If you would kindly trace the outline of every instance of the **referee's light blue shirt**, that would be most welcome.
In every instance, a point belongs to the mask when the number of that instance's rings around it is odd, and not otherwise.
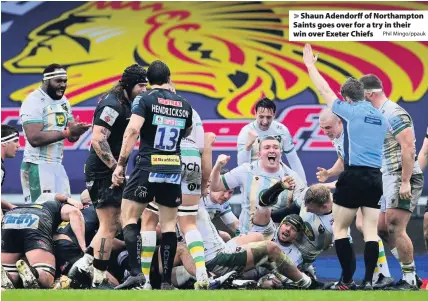
[[[382,156],[384,139],[387,132],[387,125],[386,120],[382,114],[367,101],[359,101],[351,104],[338,99],[333,102],[332,111],[342,119],[344,131],[344,164],[351,166],[363,166],[377,168],[381,168],[382,164]]]

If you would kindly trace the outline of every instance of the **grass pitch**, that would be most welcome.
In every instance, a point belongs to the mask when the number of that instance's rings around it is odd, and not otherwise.
[[[311,301],[315,300],[326,301],[378,301],[382,300],[393,301],[428,301],[428,291],[407,292],[369,291],[345,291],[341,292],[327,291],[301,291],[279,290],[272,291],[266,290],[261,290],[257,291],[251,290],[237,290],[199,291],[184,290],[172,291],[121,291],[85,290],[8,290],[1,293],[1,300],[6,301],[87,301],[141,301],[145,300],[152,301],[178,301],[182,300],[201,301],[247,301],[251,300],[274,301]]]

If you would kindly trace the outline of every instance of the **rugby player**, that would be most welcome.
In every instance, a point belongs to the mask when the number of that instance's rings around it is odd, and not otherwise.
[[[423,172],[428,164],[428,129],[427,127],[427,132],[424,140],[423,145],[418,155],[418,162],[421,168],[421,172],[422,170]],[[427,201],[425,209],[424,220],[423,229],[424,227],[424,232],[425,246],[428,253],[428,201]]]
[[[96,209],[99,222],[99,228],[93,240],[84,257],[75,263],[75,268],[87,271],[92,260],[94,269],[93,287],[105,289],[111,287],[106,276],[113,240],[118,229],[121,203],[124,184],[112,187],[112,175],[117,165],[125,130],[130,120],[132,100],[141,93],[146,91],[147,81],[147,72],[143,67],[137,64],[133,64],[125,69],[119,82],[114,85],[108,92],[103,95],[94,112],[93,125],[93,131],[90,152],[84,167],[86,186]]]
[[[7,158],[14,158],[19,147],[19,133],[17,129],[11,126],[5,124],[1,124],[1,186],[3,186],[3,183],[6,176],[6,171],[4,165],[4,160]],[[1,208],[6,210],[10,210],[17,206],[15,206],[7,202],[2,200],[1,203]],[[1,220],[3,214],[2,210],[1,213]]]
[[[244,163],[250,163],[258,159],[258,153],[260,141],[264,136],[275,136],[280,142],[281,150],[285,155],[289,163],[290,168],[296,172],[306,184],[306,180],[305,171],[294,147],[293,140],[287,127],[284,125],[274,120],[276,110],[276,106],[273,101],[267,98],[263,98],[255,104],[256,120],[243,127],[238,136],[238,165],[242,165]]]
[[[21,183],[26,203],[34,203],[47,192],[46,199],[53,199],[55,193],[70,195],[70,189],[69,180],[62,164],[64,139],[74,142],[92,126],[88,124],[75,122],[69,102],[64,95],[67,85],[67,73],[63,66],[56,64],[51,64],[44,70],[43,75],[42,85],[27,96],[23,102],[19,114],[23,129],[26,142],[21,170]]]
[[[134,99],[131,118],[125,133],[117,167],[113,173],[112,180],[114,186],[122,185],[125,178],[124,171],[129,156],[140,135],[140,148],[134,169],[124,190],[121,211],[121,219],[125,243],[129,254],[130,276],[124,283],[115,288],[119,289],[133,287],[142,285],[144,276],[141,272],[140,254],[141,242],[140,230],[136,222],[148,203],[154,199],[159,206],[159,214],[162,233],[161,248],[161,254],[163,266],[162,289],[174,289],[171,280],[171,273],[177,245],[176,228],[177,208],[182,202],[180,145],[182,138],[190,134],[192,122],[192,107],[185,99],[169,91],[170,71],[167,65],[160,61],[155,61],[149,65],[147,73],[148,80],[152,90],[139,95]]]
[[[422,193],[424,182],[423,174],[416,157],[414,127],[412,118],[403,108],[396,103],[388,99],[384,93],[382,82],[376,75],[368,74],[360,79],[364,86],[364,94],[365,100],[371,103],[383,115],[387,125],[387,133],[384,139],[383,151],[382,174],[384,198],[383,207],[386,213],[381,215],[381,219],[386,218],[386,225],[391,241],[395,244],[403,275],[402,279],[396,283],[395,289],[402,290],[417,290],[416,269],[413,254],[413,244],[406,231],[407,225]]]
[[[197,282],[195,284],[195,289],[207,289],[209,286],[209,281],[204,259],[202,238],[196,226],[196,216],[202,187],[206,187],[212,163],[212,144],[215,139],[215,135],[211,133],[204,134],[204,130],[202,126],[202,122],[198,113],[192,108],[192,129],[190,135],[182,139],[180,144],[181,166],[181,181],[182,203],[178,208],[178,224],[183,234],[191,255],[195,261]],[[145,278],[149,280],[150,267],[152,260],[153,250],[156,245],[156,226],[158,223],[158,217],[149,216],[158,212],[145,210],[142,218],[143,220],[141,232],[142,244],[142,270]],[[144,289],[151,290],[150,282],[151,281],[147,280],[144,285]],[[175,94],[175,88],[170,81],[170,91]],[[208,135],[207,143],[205,143],[204,135]],[[200,159],[202,155],[204,162]]]
[[[352,276],[356,269],[355,256],[352,245],[347,236],[349,227],[355,217],[358,208],[362,207],[363,223],[363,231],[365,242],[364,256],[366,272],[363,281],[360,286],[361,289],[372,289],[372,280],[379,252],[377,229],[379,214],[379,200],[382,195],[382,174],[380,170],[382,163],[382,150],[387,128],[386,121],[380,112],[364,100],[364,86],[360,81],[350,78],[341,86],[341,94],[345,100],[341,102],[314,65],[318,55],[314,57],[310,44],[306,44],[303,53],[303,60],[307,68],[310,77],[315,87],[335,114],[339,116],[344,124],[344,156],[345,170],[341,174],[336,184],[333,208],[334,222],[333,226],[336,251],[343,270],[341,279],[334,288],[344,290],[357,288]]]
[[[239,219],[240,229],[240,234],[246,234],[251,230],[253,226],[262,228],[266,225],[257,225],[253,224],[253,217],[258,206],[259,202],[259,198],[263,191],[267,189],[282,179],[285,175],[292,175],[297,185],[293,189],[293,198],[298,198],[300,194],[306,186],[296,173],[286,166],[281,161],[281,148],[280,143],[274,136],[266,136],[260,141],[258,154],[259,160],[249,163],[245,163],[233,169],[224,175],[220,175],[219,163],[216,170],[214,167],[211,176],[211,192],[226,191],[233,189],[240,186],[243,197],[241,205],[241,211]],[[274,233],[263,232],[267,238]]]
[[[331,177],[339,176],[344,169],[344,165],[343,161],[344,155],[344,150],[343,145],[344,137],[343,124],[339,117],[332,112],[330,108],[326,108],[321,111],[319,119],[320,127],[324,132],[332,141],[338,155],[338,158],[333,167],[327,170],[321,167],[318,167],[317,178],[322,183],[326,181]],[[373,289],[382,289],[393,284],[394,280],[391,276],[384,248],[382,239],[378,236],[379,251],[379,255],[376,268],[373,277]],[[362,233],[362,219],[361,210],[359,209],[357,213],[356,224],[357,229]],[[335,182],[326,184],[331,189],[335,189]],[[382,227],[383,220],[379,218],[378,228]]]
[[[307,288],[314,287],[319,284],[313,281],[305,274],[299,271],[293,262],[281,249],[275,242],[264,240],[264,236],[259,233],[250,233],[247,235],[236,237],[226,243],[224,243],[211,221],[208,213],[204,207],[200,205],[198,216],[198,228],[201,232],[204,239],[205,253],[208,270],[218,275],[223,275],[234,270],[239,273],[250,270],[259,265],[262,265],[271,271],[285,276],[293,282],[293,286],[301,288]],[[239,176],[239,172],[238,167],[225,174],[220,177],[220,169],[229,161],[230,157],[225,155],[221,154],[213,168],[211,180],[211,189],[214,191],[225,191],[230,189],[229,187],[238,186]],[[283,182],[281,177],[274,182],[282,182],[285,189],[292,189],[295,184],[290,176],[286,176]],[[272,142],[277,145],[279,151],[279,142],[274,138],[265,138],[261,143],[261,148]],[[256,161],[251,164],[246,163],[242,166],[255,166],[260,161]],[[248,177],[248,170],[244,177]],[[261,178],[261,175],[256,176]]]
[[[78,202],[68,198],[64,195],[56,195],[56,200],[52,201],[47,201],[42,204],[27,205],[15,208],[5,214],[2,227],[2,251],[1,255],[2,269],[4,268],[10,277],[2,278],[2,286],[10,288],[17,285],[20,277],[23,283],[24,288],[50,288],[53,284],[55,272],[55,260],[53,246],[53,233],[58,226],[63,221],[69,221],[74,232],[79,242],[84,241],[85,226],[82,215],[78,208],[74,207]],[[24,260],[19,259],[24,255],[28,261],[29,265]],[[87,247],[83,244],[80,249],[84,250]],[[12,283],[8,283],[8,278]]]

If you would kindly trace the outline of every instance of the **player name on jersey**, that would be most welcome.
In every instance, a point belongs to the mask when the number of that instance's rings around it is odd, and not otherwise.
[[[151,106],[152,110],[153,114],[154,113],[172,116],[177,117],[189,118],[189,111],[184,109],[171,108],[165,107],[158,105],[153,105]]]

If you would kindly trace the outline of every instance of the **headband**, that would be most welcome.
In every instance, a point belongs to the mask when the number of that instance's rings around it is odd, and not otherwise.
[[[364,92],[367,93],[377,92],[381,92],[384,90],[380,88],[377,89],[364,89]]]
[[[19,139],[19,134],[15,132],[7,136],[1,138],[1,144],[5,144]]]
[[[58,77],[67,77],[67,75],[66,70],[62,69],[57,70],[52,72],[42,74],[44,75],[43,80],[47,80],[52,79]]]

